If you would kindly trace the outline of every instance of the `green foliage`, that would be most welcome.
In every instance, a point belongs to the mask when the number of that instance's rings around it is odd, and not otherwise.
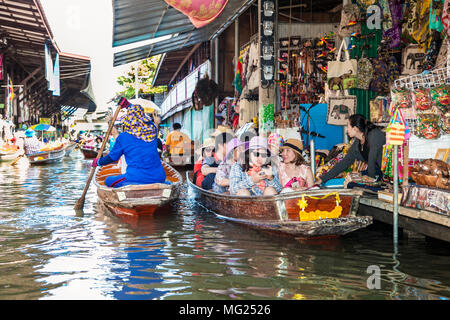
[[[163,86],[153,87],[152,83],[155,76],[159,61],[160,61],[161,55],[157,55],[143,60],[139,62],[138,69],[138,82],[139,96],[143,95],[161,93],[167,91],[167,86]],[[131,99],[135,97],[135,70],[136,66],[132,65],[129,70],[125,72],[125,74],[117,78],[117,83],[123,87],[123,90],[117,93],[117,95],[122,96],[128,99]]]

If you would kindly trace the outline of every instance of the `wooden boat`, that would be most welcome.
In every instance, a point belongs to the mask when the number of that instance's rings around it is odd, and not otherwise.
[[[65,151],[65,156],[69,156],[70,154],[75,148],[77,144],[74,142],[69,142],[65,145],[64,149]]]
[[[374,221],[371,216],[356,216],[362,191],[357,191],[350,189],[321,189],[278,194],[274,196],[254,197],[237,196],[226,194],[219,194],[205,190],[192,183],[193,171],[186,173],[188,184],[194,192],[195,196],[205,208],[213,212],[220,218],[245,225],[259,230],[291,236],[297,238],[326,238],[339,236],[366,227]]]
[[[81,147],[81,150],[83,154],[85,159],[93,159],[97,157],[97,154],[99,152],[94,149],[89,148],[85,147]]]
[[[18,147],[16,148],[6,148],[2,147],[1,149],[0,147],[0,162],[12,161],[16,159],[22,152]]]
[[[64,157],[65,153],[64,146],[61,144],[60,146],[54,149],[47,151],[42,151],[38,153],[29,155],[27,155],[28,161],[29,159],[30,164],[44,164],[59,161]]]
[[[163,160],[176,170],[183,173],[190,170],[193,170],[194,164],[194,157],[192,156],[172,156],[168,157],[165,157]]]
[[[120,216],[139,215],[150,215],[160,211],[167,210],[171,202],[178,198],[181,186],[183,182],[182,177],[178,172],[165,162],[162,162],[166,173],[167,179],[172,184],[161,183],[137,185],[130,185],[117,188],[111,188],[106,186],[104,182],[107,177],[121,174],[120,159],[119,162],[101,167],[97,167],[95,174],[95,184],[97,188],[97,193],[101,203],[113,213]]]

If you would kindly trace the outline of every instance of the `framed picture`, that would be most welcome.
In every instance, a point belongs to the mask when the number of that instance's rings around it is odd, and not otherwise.
[[[436,152],[434,159],[441,160],[447,163],[450,163],[450,149],[438,149]]]
[[[425,58],[425,54],[421,48],[417,45],[413,44],[414,45],[409,45],[403,49],[402,56],[402,75],[413,75],[418,74],[422,72],[422,67]]]
[[[337,96],[335,97],[329,97],[327,115],[327,123],[331,125],[340,125],[342,126],[347,125],[348,118],[356,112],[356,108],[357,100],[356,96]]]

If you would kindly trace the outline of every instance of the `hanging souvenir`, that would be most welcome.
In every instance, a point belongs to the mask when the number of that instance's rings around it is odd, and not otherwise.
[[[373,77],[370,83],[369,88],[371,90],[380,93],[388,93],[390,88],[389,85],[389,73],[387,64],[383,57],[379,57],[377,58],[371,59],[373,68]]]
[[[402,56],[402,63],[403,67],[402,72],[403,75],[412,75],[420,73],[426,55],[421,47],[413,44],[414,45],[409,45],[403,49]]]
[[[442,22],[444,30],[446,30],[447,37],[450,38],[450,0],[445,0],[444,7],[443,5]]]
[[[399,109],[396,109],[396,110],[388,125],[386,129],[386,144],[391,145],[402,145],[405,140],[405,124],[402,120],[399,115]]]
[[[430,92],[432,100],[433,105],[435,106],[444,114],[450,111],[450,85],[440,85],[442,86],[435,87],[430,89]]]
[[[393,107],[398,108],[407,108],[411,107],[411,98],[409,90],[405,89],[393,89],[391,93],[392,99]]]
[[[405,23],[402,24],[402,36],[410,42],[423,45],[428,42],[429,34],[429,26],[430,10],[431,0],[409,0],[408,2],[409,6],[406,7],[407,11],[405,13]]]
[[[418,119],[416,131],[416,135],[421,138],[430,139],[436,139],[440,137],[440,127],[439,122],[440,116],[436,114],[430,113],[418,114]]]
[[[356,107],[357,101],[356,96],[337,96],[335,97],[329,97],[327,116],[327,123],[333,125],[346,125],[348,118],[356,112]]]
[[[353,33],[357,32],[359,33],[361,29],[361,26],[359,22],[360,16],[360,12],[359,7],[355,4],[350,3],[343,6],[341,13],[341,18],[340,25],[338,31],[339,36],[343,38],[346,37],[350,37]]]
[[[411,94],[412,96],[412,101],[414,106],[416,110],[421,111],[429,110],[432,106],[431,96],[430,93],[430,89],[426,88],[419,88],[412,90]]]
[[[431,30],[435,30],[440,33],[441,32],[443,28],[442,19],[442,15],[444,4],[444,0],[431,0],[430,12],[429,25],[429,29]]]
[[[356,87],[360,89],[368,90],[370,85],[370,81],[372,80],[374,70],[370,59],[364,56],[364,49],[362,52],[362,57],[358,60],[357,65],[357,83]]]
[[[350,55],[346,47],[346,43],[344,39],[342,42],[335,61],[329,61],[328,63],[327,80],[329,89],[334,90],[340,90],[354,88],[356,87],[357,65],[357,59],[350,59]],[[346,58],[345,61],[340,61],[341,56],[343,47],[344,49]]]
[[[390,0],[387,7],[386,12],[388,9],[390,14],[391,20],[391,24],[390,25],[383,23],[383,38],[388,44],[389,48],[394,48],[398,47],[401,43],[402,22],[403,18],[403,5],[402,0]],[[388,0],[383,0],[384,5],[383,10],[383,14],[385,11],[384,7],[385,7]]]

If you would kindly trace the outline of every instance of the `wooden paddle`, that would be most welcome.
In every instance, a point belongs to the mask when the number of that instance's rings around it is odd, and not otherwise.
[[[122,97],[118,103],[119,105],[116,110],[110,123],[104,139],[102,143],[101,147],[98,152],[96,159],[100,158],[106,145],[106,143],[108,139],[113,127],[119,113],[122,107],[129,107],[127,106],[131,104],[124,98],[123,99]],[[79,210],[83,209],[84,205],[85,199],[86,194],[89,187],[92,179],[95,172],[95,167],[92,167],[90,173],[89,177],[84,188],[82,195],[75,205],[74,210]]]
[[[19,155],[12,163],[10,163],[11,166],[16,164],[25,154],[23,154]]]

